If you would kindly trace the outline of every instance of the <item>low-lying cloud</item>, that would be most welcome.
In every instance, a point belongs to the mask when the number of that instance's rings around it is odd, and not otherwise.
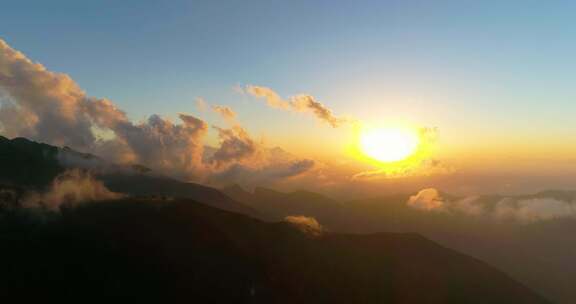
[[[410,177],[417,176],[432,176],[452,174],[456,170],[451,166],[438,160],[432,159],[422,159],[418,161],[410,161],[403,163],[400,162],[393,165],[384,167],[379,169],[360,172],[352,176],[351,180],[364,181],[378,181],[384,179],[389,179]]]
[[[318,237],[322,236],[325,230],[324,228],[315,218],[306,216],[298,215],[300,216],[286,216],[284,219],[285,222],[290,224],[299,229],[303,233],[311,237]]]
[[[443,198],[442,198],[437,190],[433,188],[427,188],[429,189],[424,189],[420,191],[415,195],[411,196],[406,204],[411,207],[422,210],[438,210],[444,208],[445,203]]]
[[[420,210],[428,211],[441,212],[458,215],[480,216],[497,220],[505,220],[526,223],[564,218],[575,218],[576,214],[573,201],[564,201],[549,197],[503,197],[492,199],[486,199],[481,196],[470,196],[462,198],[454,198],[450,199],[443,196],[437,189],[431,188],[427,188],[410,197],[407,202],[407,206]]]
[[[504,198],[497,203],[497,206],[494,212],[494,216],[500,219],[504,220],[508,219],[525,222],[531,222],[571,217],[575,217],[576,213],[574,213],[573,202],[566,202],[550,198],[515,199],[511,198]]]
[[[40,208],[52,211],[58,211],[63,207],[73,207],[83,203],[95,201],[119,199],[125,195],[112,192],[105,187],[101,182],[97,180],[90,174],[81,170],[74,170],[69,170],[56,177],[48,191],[43,193],[29,193],[21,202],[22,206],[26,208]]]

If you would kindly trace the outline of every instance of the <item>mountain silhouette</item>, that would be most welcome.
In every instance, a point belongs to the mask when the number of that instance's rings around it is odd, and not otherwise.
[[[91,299],[117,297],[133,300],[147,300],[169,302],[231,303],[549,303],[537,294],[485,263],[441,246],[415,233],[385,233],[353,234],[330,232],[331,227],[346,227],[346,219],[356,219],[350,206],[311,192],[299,191],[288,194],[258,187],[252,194],[234,186],[221,191],[209,187],[152,174],[144,165],[120,166],[107,163],[96,156],[18,138],[11,140],[0,138],[0,244],[0,259],[5,262],[0,279],[0,292],[3,296],[40,297],[45,300],[78,300],[90,295]],[[63,205],[59,212],[20,207],[19,201],[28,192],[45,190],[60,173],[76,166],[90,171],[112,191],[128,194],[127,198],[111,201],[94,201],[75,207]],[[292,223],[279,221],[290,214],[314,216],[329,229],[318,235],[308,235]]]
[[[569,217],[529,223],[516,223],[510,220],[496,221],[480,216],[418,210],[407,205],[410,194],[397,194],[375,198],[325,204],[331,199],[327,197],[309,195],[301,201],[295,201],[293,192],[284,193],[272,190],[266,191],[257,189],[251,193],[237,186],[232,186],[222,189],[227,195],[241,202],[254,201],[253,207],[269,220],[295,214],[315,217],[329,229],[333,231],[367,234],[380,231],[399,232],[415,232],[443,245],[480,259],[489,263],[508,273],[512,277],[556,302],[569,304],[576,302],[576,291],[571,287],[576,279],[576,268],[573,262],[576,249],[576,239],[571,231],[576,230],[576,221]],[[476,198],[477,203],[489,209],[505,198],[511,198],[519,200],[533,200],[542,199],[544,204],[556,200],[574,204],[576,191],[564,190],[548,190],[535,193],[511,196],[497,195],[484,195]],[[442,197],[457,201],[462,198],[443,193]],[[284,202],[291,207],[283,206]],[[269,206],[280,206],[275,209]],[[266,195],[262,193],[274,193]]]
[[[181,181],[165,176],[150,174],[151,169],[139,164],[128,166],[122,166],[109,163],[92,154],[78,152],[68,147],[61,148],[28,140],[24,138],[17,138],[10,140],[0,136],[0,184],[21,186],[36,189],[46,189],[56,177],[67,169],[78,168],[89,170],[112,191],[128,194],[134,196],[149,196],[189,198],[225,210],[233,211],[257,217],[257,211],[234,200],[216,189],[198,184]]]
[[[0,256],[5,263],[0,281],[0,290],[4,296],[17,295],[21,298],[40,295],[46,300],[71,300],[90,295],[91,299],[118,297],[133,300],[146,300],[170,302],[229,303],[548,303],[537,295],[487,264],[438,245],[416,234],[381,233],[365,235],[335,234],[328,232],[321,236],[310,237],[288,223],[266,223],[247,216],[221,210],[188,200],[126,199],[125,200],[93,203],[72,209],[63,209],[61,215],[39,224],[30,220],[31,214],[8,214],[2,222],[0,238],[3,246]]]

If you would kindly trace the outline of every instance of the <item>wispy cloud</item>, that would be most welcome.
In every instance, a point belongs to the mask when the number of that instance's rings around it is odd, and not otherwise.
[[[236,119],[236,113],[230,107],[226,106],[223,106],[216,105],[212,106],[213,111],[217,113],[225,120],[230,123],[234,123]]]
[[[263,98],[270,107],[299,112],[310,112],[318,119],[323,122],[326,123],[335,128],[340,127],[351,120],[334,115],[332,111],[324,105],[318,101],[313,96],[306,94],[301,94],[290,97],[286,100],[281,98],[276,92],[269,88],[260,86],[249,85],[244,89],[247,93],[258,98]]]

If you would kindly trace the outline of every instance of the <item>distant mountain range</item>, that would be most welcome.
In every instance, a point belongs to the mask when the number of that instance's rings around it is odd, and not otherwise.
[[[293,214],[314,217],[331,231],[364,234],[382,231],[397,232],[415,232],[443,245],[483,260],[505,271],[514,278],[558,303],[572,304],[576,302],[576,290],[572,287],[576,277],[576,233],[576,219],[568,217],[528,223],[519,223],[508,220],[497,221],[481,217],[462,214],[454,214],[444,211],[432,211],[418,210],[407,205],[410,194],[398,194],[370,199],[340,202],[318,194],[303,191],[284,193],[267,189],[258,188],[248,192],[235,184],[222,190],[231,197],[255,209],[266,219],[274,221]],[[545,204],[554,204],[554,200],[573,205],[576,195],[576,191],[566,190],[549,190],[527,195],[506,196],[502,195],[485,195],[477,198],[477,204],[490,208],[504,199],[524,200],[537,202],[541,212],[547,212]],[[441,196],[454,200],[463,199],[445,194]],[[551,209],[558,208],[553,205]]]
[[[441,246],[414,233],[380,233],[358,234],[338,233],[364,217],[361,203],[355,207],[309,192],[285,193],[259,188],[252,193],[235,186],[221,190],[156,175],[144,166],[120,166],[107,163],[95,156],[18,138],[10,140],[0,137],[0,260],[5,261],[0,278],[0,293],[5,297],[16,296],[20,299],[41,297],[45,300],[71,300],[115,297],[124,299],[170,302],[225,303],[548,303],[542,297],[485,263]],[[28,191],[46,191],[56,176],[75,165],[89,170],[112,191],[130,194],[126,199],[94,202],[75,207],[64,207],[57,213],[19,207],[19,201]],[[306,215],[315,217],[329,229],[318,235],[305,234],[295,223],[282,221],[286,215]],[[401,211],[399,202],[391,206]]]

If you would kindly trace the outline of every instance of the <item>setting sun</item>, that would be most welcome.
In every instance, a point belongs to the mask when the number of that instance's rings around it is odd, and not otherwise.
[[[383,162],[394,162],[404,160],[414,153],[419,144],[419,139],[417,135],[409,130],[397,128],[380,128],[364,131],[360,137],[360,145],[362,152],[371,158]]]

